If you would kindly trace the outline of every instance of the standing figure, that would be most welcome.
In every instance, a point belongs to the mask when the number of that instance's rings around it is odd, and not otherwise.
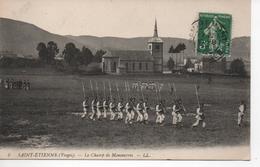
[[[136,108],[137,116],[137,120],[136,121],[141,123],[142,122],[143,122],[142,108],[141,104],[142,106],[142,101],[141,99],[139,103],[137,103]]]
[[[135,98],[130,98],[131,104],[130,102],[131,110],[131,119],[133,122],[135,115],[135,109],[134,108],[135,104],[134,104],[135,102]]]
[[[238,110],[238,122],[237,122],[239,127],[241,127],[241,125],[243,122],[244,114],[246,110],[246,105],[244,101],[242,100],[240,103]]]
[[[122,120],[123,118],[123,107],[124,109],[123,103],[123,99],[120,100],[122,101],[119,101],[117,108],[118,112],[117,113],[117,118],[118,120]]]
[[[115,100],[114,98],[113,101],[111,101],[109,105],[110,115],[110,120],[114,120],[115,118],[115,114],[116,116],[115,111],[116,108],[114,104]]]
[[[125,106],[126,115],[125,120],[125,124],[132,124],[132,118],[131,111],[132,109],[128,101]]]
[[[181,99],[178,99],[176,107],[177,119],[177,124],[178,126],[182,126],[182,114],[181,114],[184,110],[183,106],[182,101]]]
[[[106,118],[107,117],[107,113],[109,109],[108,102],[108,98],[104,100],[103,103],[103,118]]]
[[[92,100],[91,105],[92,112],[90,118],[90,119],[95,121],[97,106],[96,107],[97,102],[97,98],[96,97]]]
[[[177,122],[178,118],[177,117],[176,106],[176,102],[175,100],[172,108],[172,123],[175,128],[177,126]]]
[[[29,80],[27,80],[26,85],[26,90],[30,90],[31,86]]]
[[[196,115],[195,119],[196,117],[196,122],[191,126],[194,127],[198,127],[196,126],[201,125],[204,129],[206,125],[205,121],[204,108],[203,110],[204,106],[202,103],[201,106],[198,107],[196,111]]]
[[[102,112],[101,112],[103,107],[101,102],[98,100],[96,106],[97,104],[97,110],[96,115],[98,120],[100,120],[100,118],[102,114]]]
[[[23,82],[21,81],[23,80],[19,80],[18,87],[20,89],[22,89]]]
[[[147,103],[148,99],[147,101],[143,103],[143,119],[145,124],[148,124],[148,121],[149,117],[148,112],[149,108]]]
[[[5,88],[8,89],[9,89],[9,79],[8,77],[5,81]]]
[[[156,122],[158,124],[164,125],[163,124],[165,117],[162,105],[162,101],[157,105],[156,106],[156,115],[157,113]]]
[[[88,98],[85,98],[82,104],[83,108],[83,113],[81,117],[82,118],[84,118],[88,116],[88,107],[89,109],[88,102]]]
[[[10,86],[9,87],[10,89],[14,89],[14,79],[12,78],[9,83]]]
[[[23,89],[26,90],[27,84],[26,80],[24,80],[23,83]]]

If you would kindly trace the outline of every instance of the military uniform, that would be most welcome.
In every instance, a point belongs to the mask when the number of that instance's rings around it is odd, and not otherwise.
[[[239,127],[240,125],[241,127],[241,124],[243,121],[244,114],[246,109],[246,104],[245,106],[244,102],[241,102],[240,106],[239,104],[238,113],[238,122],[237,122]]]
[[[97,101],[97,105],[96,103],[97,107],[97,119],[100,119],[102,112],[101,113],[102,107],[102,105],[100,101]]]
[[[85,100],[84,100],[82,104],[83,108],[83,116],[82,114],[81,118],[85,118],[88,114],[88,106],[89,108],[87,99]]]
[[[103,105],[103,117],[106,118],[107,117],[107,113],[109,108],[107,100],[104,100]]]
[[[196,127],[201,124],[201,125],[204,129],[206,125],[205,121],[205,117],[202,107],[198,107],[196,113],[196,118],[195,116],[196,120],[196,121],[192,126],[192,127]]]
[[[146,102],[144,102],[143,105],[143,118],[145,123],[148,123],[149,116],[148,113],[149,107],[148,107]]]
[[[96,100],[94,99],[91,104],[92,113],[91,114],[90,119],[95,120],[96,112],[97,107],[96,104]]]
[[[113,102],[110,102],[109,106],[110,114],[110,120],[114,120],[115,118],[115,108],[116,108]]]
[[[123,109],[124,107],[122,103],[120,102],[119,101],[117,108],[118,112],[117,113],[117,118],[118,120],[122,120],[123,118]]]
[[[125,124],[129,124],[128,123],[132,124],[132,120],[131,117],[132,119],[131,111],[132,109],[128,101],[125,106],[126,115],[125,120]]]
[[[140,122],[144,121],[143,120],[143,116],[141,112],[142,112],[142,110],[141,103],[138,103],[136,107],[137,116],[137,120],[135,121]]]

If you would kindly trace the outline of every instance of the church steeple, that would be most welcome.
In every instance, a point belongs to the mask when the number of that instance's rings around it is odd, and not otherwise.
[[[154,32],[153,38],[154,37],[158,37],[157,23],[157,20],[155,19]]]

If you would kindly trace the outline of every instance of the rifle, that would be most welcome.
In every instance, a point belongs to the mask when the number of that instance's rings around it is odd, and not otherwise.
[[[118,96],[118,101],[120,101],[120,96],[119,92],[118,83],[116,81],[116,88]]]
[[[110,100],[112,100],[112,95],[111,84],[109,80],[109,88],[110,96]]]
[[[85,89],[85,87],[83,81],[82,82],[82,86],[83,90],[84,100],[86,98]]]
[[[173,82],[173,86],[175,94],[175,98],[177,99],[177,93],[176,88],[174,83]],[[181,104],[184,110],[185,112],[186,110],[186,109],[183,104],[183,102],[182,100]]]
[[[94,99],[94,97],[95,97],[93,88],[92,81],[90,79],[90,83],[91,91]]]
[[[105,85],[105,81],[103,81],[103,87],[104,95],[104,99],[106,99],[106,92]]]
[[[98,100],[98,85],[96,80],[95,82],[96,88],[96,92],[97,98]]]
[[[199,108],[200,106],[199,97],[197,87],[197,85],[195,85],[196,95],[198,106]]]

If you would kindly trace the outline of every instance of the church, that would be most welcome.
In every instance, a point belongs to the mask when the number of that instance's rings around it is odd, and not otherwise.
[[[147,44],[147,48],[143,50],[111,50],[107,51],[105,55],[103,55],[102,60],[102,70],[104,73],[111,74],[116,74],[137,73],[162,73],[163,71],[163,42],[161,38],[159,38],[158,33],[157,26],[157,22],[155,19],[154,32],[153,37],[148,40]]]

